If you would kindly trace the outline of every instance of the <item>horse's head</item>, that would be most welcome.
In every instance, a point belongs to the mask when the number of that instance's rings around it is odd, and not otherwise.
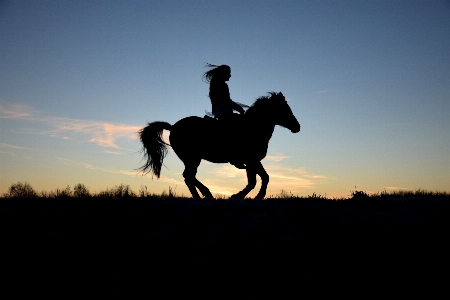
[[[284,127],[290,130],[294,133],[300,132],[300,125],[298,121],[294,115],[285,98],[281,92],[278,93],[272,92],[269,94],[271,95],[270,99],[274,101],[275,105],[274,106],[273,112],[276,124]]]

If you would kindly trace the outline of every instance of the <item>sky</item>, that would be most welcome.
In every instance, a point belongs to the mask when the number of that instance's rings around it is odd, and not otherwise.
[[[296,135],[278,125],[270,141],[267,156],[262,162],[270,178],[267,196],[278,195],[282,190],[300,196],[316,194],[331,198],[346,197],[356,190],[372,193],[402,190],[450,191],[450,1],[369,1],[194,1],[0,1],[0,196],[15,182],[28,182],[36,191],[50,191],[82,183],[92,192],[100,192],[124,183],[136,191],[145,186],[150,192],[159,194],[171,188],[179,195],[190,196],[182,176],[184,166],[173,151],[168,153],[159,179],[140,175],[137,170],[142,163],[141,145],[135,133],[151,121],[165,121],[172,124],[187,116],[202,116],[211,109],[208,93],[208,84],[202,81],[206,63],[230,65],[232,77],[228,83],[232,100],[250,105],[257,98],[271,91],[282,92],[302,127]],[[197,178],[211,189],[212,194],[228,196],[241,190],[246,184],[245,170],[239,170],[228,164],[215,164],[203,161],[198,170]],[[256,196],[260,182],[259,177],[257,187],[249,196]]]

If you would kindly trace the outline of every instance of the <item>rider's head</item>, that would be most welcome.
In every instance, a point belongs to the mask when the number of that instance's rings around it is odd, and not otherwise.
[[[231,76],[231,68],[227,65],[219,65],[221,66],[213,65],[208,63],[207,65],[206,63],[206,67],[210,68],[210,70],[204,73],[202,77],[204,81],[208,82],[207,83],[211,82],[211,80],[219,80],[228,81]]]

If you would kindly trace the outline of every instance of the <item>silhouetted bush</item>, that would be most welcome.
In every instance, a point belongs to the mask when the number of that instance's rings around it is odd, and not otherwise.
[[[164,190],[161,195],[162,198],[176,198],[178,197],[175,191],[175,189],[172,189],[169,185],[169,189],[168,193]]]
[[[10,197],[37,197],[37,194],[30,184],[26,182],[24,183],[19,182],[15,184],[13,184],[9,187],[8,192],[5,196]]]
[[[142,198],[150,196],[150,193],[148,191],[147,186],[142,186],[141,184],[140,190],[139,188],[138,196]]]
[[[289,193],[286,191],[282,189],[280,193],[275,196],[275,198],[281,199],[292,198],[294,197],[292,193],[290,191]]]
[[[82,198],[89,197],[91,196],[89,191],[84,184],[79,183],[75,185],[74,188],[73,196],[78,198]]]
[[[362,200],[367,199],[370,197],[366,192],[360,191],[356,191],[356,190],[351,193],[352,197],[352,199],[358,199]]]
[[[55,196],[58,197],[70,197],[72,196],[72,192],[70,187],[68,184],[65,189],[62,190],[58,189],[57,188]]]
[[[121,198],[136,197],[136,193],[131,189],[129,185],[122,184],[120,185],[115,187],[111,189],[106,189],[108,190],[100,192],[97,196],[99,197],[108,198]]]

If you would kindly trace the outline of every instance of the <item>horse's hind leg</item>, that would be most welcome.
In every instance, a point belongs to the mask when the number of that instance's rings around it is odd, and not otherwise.
[[[199,165],[201,160],[197,160],[199,161],[191,162],[184,162],[185,164],[185,169],[183,173],[183,177],[185,178],[185,182],[191,193],[193,198],[200,198],[200,196],[197,191],[197,187],[204,197],[209,198],[213,198],[213,197],[209,189],[199,181],[196,178],[197,169]]]
[[[196,182],[196,186],[205,198],[214,198],[209,189],[199,181],[196,179],[195,178]]]

